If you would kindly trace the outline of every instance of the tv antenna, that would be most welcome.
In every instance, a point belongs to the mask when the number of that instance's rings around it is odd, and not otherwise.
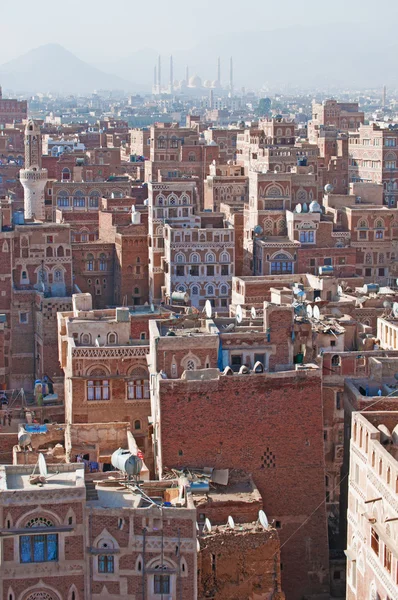
[[[212,307],[211,303],[209,299],[207,299],[205,303],[205,313],[207,318],[210,319],[211,319],[212,315]]]
[[[258,514],[258,518],[259,522],[264,529],[268,529],[269,525],[268,519],[264,511],[262,510],[260,510]]]
[[[241,323],[243,319],[243,313],[241,305],[237,305],[236,312],[236,319],[237,323]]]
[[[203,528],[203,531],[206,533],[211,533],[212,527],[210,520],[207,517],[205,520],[205,524]]]

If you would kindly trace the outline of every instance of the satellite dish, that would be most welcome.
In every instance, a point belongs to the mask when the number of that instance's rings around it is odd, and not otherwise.
[[[236,321],[239,323],[241,323],[243,319],[243,315],[242,308],[240,305],[237,305],[236,312]]]
[[[229,525],[230,529],[234,529],[235,527],[235,525],[234,520],[232,516],[228,516],[228,527]]]
[[[320,319],[320,311],[319,307],[315,305],[313,308],[313,317],[318,320]]]
[[[387,300],[386,299],[383,303],[383,307],[387,309],[391,308],[391,303]]]
[[[207,517],[205,520],[204,531],[211,533],[211,530],[212,528],[210,520]]]
[[[338,295],[341,296],[343,295],[343,290],[341,285],[338,285],[337,290]]]
[[[394,302],[392,308],[393,316],[398,318],[398,303],[396,302]]]
[[[306,308],[307,316],[310,318],[314,317],[313,316],[313,310],[311,305],[309,303]]]
[[[210,319],[212,316],[212,306],[210,300],[206,300],[205,305],[205,312],[208,319]]]
[[[321,302],[322,301],[321,297],[317,297],[316,299],[315,297],[315,302]]]
[[[260,510],[258,514],[260,524],[264,529],[268,529],[269,525],[269,523],[266,515],[264,511],[262,510]]]
[[[197,552],[200,552],[200,543],[198,538],[197,541]]]
[[[199,531],[199,526],[197,522],[196,523],[196,530]]]
[[[43,477],[46,477],[48,473],[47,468],[47,467],[44,455],[41,453],[39,453],[38,463],[40,475]]]
[[[296,209],[296,213],[300,214],[302,211],[302,206],[300,202],[298,205],[297,203]]]
[[[257,313],[255,307],[252,307],[251,310],[251,315],[252,319],[256,319]]]

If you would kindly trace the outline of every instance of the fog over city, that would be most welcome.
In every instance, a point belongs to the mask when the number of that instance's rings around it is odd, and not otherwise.
[[[67,6],[47,0],[38,0],[33,11],[30,2],[24,0],[16,4],[7,3],[2,9],[3,23],[18,22],[18,35],[9,27],[3,27],[0,38],[0,75],[4,86],[17,90],[37,91],[42,87],[56,91],[83,91],[90,79],[107,88],[120,88],[132,91],[150,90],[153,66],[159,53],[166,59],[173,53],[175,78],[183,79],[188,65],[191,74],[198,74],[203,80],[216,78],[216,58],[221,55],[223,62],[222,74],[226,79],[229,56],[234,57],[236,85],[257,89],[263,86],[336,88],[350,85],[359,87],[397,84],[398,45],[394,33],[398,7],[394,0],[382,2],[382,12],[375,26],[375,3],[370,0],[336,0],[331,7],[313,0],[303,3],[287,0],[281,4],[265,0],[254,0],[247,9],[238,0],[213,2],[206,0],[195,11],[179,0],[170,5],[159,0],[152,1],[149,6],[132,4],[129,0],[119,0],[111,13],[105,0],[70,0]],[[63,77],[49,71],[63,70]],[[382,37],[383,45],[377,42]]]

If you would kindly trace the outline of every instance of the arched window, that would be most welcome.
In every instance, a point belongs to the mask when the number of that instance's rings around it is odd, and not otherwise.
[[[191,370],[195,370],[195,362],[192,360],[188,360],[186,364],[186,370],[190,371]]]
[[[358,229],[366,229],[368,228],[368,224],[366,220],[360,220],[358,225]]]
[[[97,191],[92,191],[89,196],[89,207],[94,208],[98,208],[99,204],[100,193]]]
[[[118,338],[117,334],[112,332],[113,333],[108,333],[107,340],[108,345],[116,345],[118,340]]]
[[[93,378],[87,381],[87,401],[101,401],[110,399],[110,387],[109,380],[102,378],[104,374],[103,370],[98,369],[93,372],[89,375]],[[93,375],[96,377],[95,379]]]
[[[107,270],[107,266],[106,255],[102,253],[101,252],[99,259],[99,267],[100,271],[105,271]]]
[[[281,197],[282,195],[282,193],[280,188],[276,186],[271,186],[267,188],[266,193],[266,197]]]
[[[199,290],[198,286],[193,286],[191,289],[191,295],[195,296],[199,295]]]
[[[19,539],[20,551],[20,563],[27,563],[53,562],[58,560],[58,534],[45,534],[41,533],[37,535],[32,534],[26,535],[21,535]],[[35,517],[30,519],[26,525],[26,529],[30,529],[46,527],[50,528],[54,526],[52,522],[46,518],[42,517]]]
[[[192,253],[190,257],[190,262],[193,263],[199,263],[200,261],[200,256],[196,253]]]
[[[205,259],[207,263],[214,263],[215,261],[215,256],[212,252],[208,252]]]
[[[63,257],[64,255],[64,250],[63,246],[59,246],[57,249],[57,256],[59,257]]]
[[[222,285],[220,288],[220,295],[228,295],[228,287],[226,285]]]
[[[134,423],[134,429],[136,430],[140,430],[141,428],[141,421],[139,420],[135,420]]]
[[[161,195],[158,195],[156,199],[156,203],[161,206],[165,204],[165,200],[164,196],[160,194]]]
[[[189,154],[188,158],[189,162],[194,162],[196,161],[196,157],[195,153],[189,153]]]
[[[181,199],[183,205],[189,204],[189,198],[186,194],[182,194]]]
[[[94,269],[94,258],[93,254],[88,254],[86,260],[86,270],[89,271],[93,271]]]
[[[338,355],[334,355],[333,357],[332,355],[331,363],[332,367],[340,367],[341,362],[340,361],[340,356]]]
[[[61,190],[57,195],[57,203],[58,207],[62,208],[63,207],[68,207],[69,205],[69,195],[67,191],[63,190]]]
[[[387,483],[388,484],[390,484],[391,480],[391,470],[389,466],[387,469],[386,477]]]
[[[173,149],[178,148],[178,138],[176,136],[172,136],[170,142],[170,147],[173,148]]]
[[[52,257],[53,255],[53,250],[51,246],[48,246],[46,249],[46,257]]]
[[[54,282],[59,283],[63,282],[63,274],[62,270],[58,269],[54,271]]]
[[[382,475],[383,466],[382,459],[380,459],[379,462],[379,470],[378,468],[379,475]]]
[[[176,262],[179,263],[184,263],[185,261],[185,255],[181,253],[180,253],[176,255]]]
[[[92,337],[91,339],[91,334],[87,333],[82,333],[80,338],[81,344],[82,345],[84,346],[91,345],[91,343]]]
[[[208,285],[206,289],[206,295],[209,296],[214,296],[214,286],[212,285]]]
[[[166,140],[164,136],[159,136],[158,138],[157,145],[158,149],[165,149],[166,147]]]
[[[76,207],[81,208],[85,207],[85,197],[83,192],[79,190],[76,190],[73,196],[73,206]]]
[[[372,264],[372,254],[370,253],[366,253],[365,258],[365,264]]]
[[[228,252],[223,252],[220,257],[220,262],[230,263],[230,256]]]
[[[170,194],[167,199],[167,201],[168,205],[172,206],[176,206],[178,204],[178,200],[175,194]]]
[[[374,450],[372,453],[372,467],[375,467],[376,457]]]
[[[132,371],[129,376],[130,378],[127,384],[127,398],[130,400],[134,400],[149,399],[150,397],[149,381],[148,374],[146,370],[142,368],[137,368]]]
[[[61,177],[61,181],[66,181],[70,180],[71,173],[70,169],[65,167],[65,168],[62,169]]]
[[[264,233],[269,235],[273,233],[273,229],[274,225],[273,221],[270,219],[265,219],[263,222],[263,227]]]

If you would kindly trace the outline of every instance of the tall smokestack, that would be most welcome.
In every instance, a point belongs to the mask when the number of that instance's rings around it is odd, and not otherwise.
[[[170,59],[170,80],[169,85],[171,94],[173,91],[173,84],[174,80],[173,67],[173,57],[171,54]]]
[[[190,67],[186,66],[186,82],[187,86],[189,82],[189,68]]]
[[[230,86],[230,93],[232,97],[234,89],[233,86],[233,59],[234,58],[230,57],[230,83],[229,88]]]
[[[384,109],[386,105],[386,99],[387,89],[385,85],[383,86],[383,90],[382,105]]]
[[[157,68],[155,64],[154,68],[154,72],[153,89],[154,93],[156,93],[157,87]]]
[[[158,87],[159,95],[161,92],[161,57],[159,54],[158,61]]]
[[[218,63],[217,76],[217,80],[221,85],[221,61],[219,56],[218,59]]]

